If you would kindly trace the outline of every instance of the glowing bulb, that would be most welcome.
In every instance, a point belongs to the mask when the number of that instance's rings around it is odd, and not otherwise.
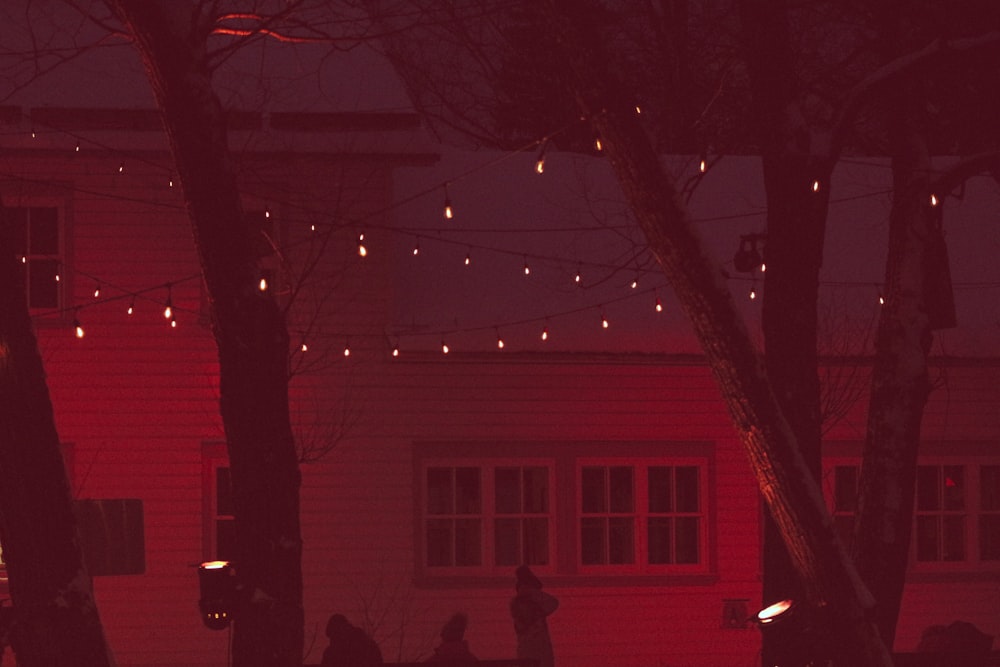
[[[641,109],[639,105],[635,105],[635,111],[637,115],[640,115],[642,113]]]
[[[55,282],[60,282],[61,280],[61,275],[57,273],[54,277]]]
[[[878,301],[879,305],[884,305],[885,303],[885,299],[883,295],[879,293],[878,297]]]
[[[939,201],[935,194],[932,193],[930,196],[930,204],[932,207],[936,207],[938,205]]]
[[[119,166],[118,171],[119,173],[123,173],[124,169],[124,162],[121,162]]]
[[[412,252],[413,256],[415,256],[419,255],[420,250],[419,245],[419,243],[416,243],[413,248]]]
[[[760,272],[762,273],[766,272],[766,263],[764,263],[762,262],[760,266]]]
[[[312,223],[310,226],[310,231],[314,232],[316,231],[316,227],[315,223]]]
[[[756,296],[756,292],[755,288],[751,288],[749,295],[750,300],[755,300],[757,295]]]
[[[601,152],[603,149],[603,145],[601,139],[597,136],[594,141],[594,147],[597,152]]]
[[[549,330],[547,326],[545,326],[542,332],[540,337],[542,341],[547,341],[549,337]]]
[[[449,220],[453,219],[453,211],[452,206],[448,192],[447,185],[445,185],[444,217]]]
[[[368,252],[366,247],[363,242],[364,240],[364,235],[363,233],[359,235],[358,242],[358,253],[360,257],[366,257]]]
[[[536,174],[544,174],[544,166],[545,160],[544,155],[540,155],[536,162],[535,168]]]
[[[133,297],[130,301],[126,311],[129,316],[133,315],[134,313],[134,308],[135,298]]]
[[[812,185],[812,191],[815,192],[819,192],[820,188],[820,184],[819,180],[814,180],[814,181]]]
[[[93,294],[94,298],[99,298],[101,290],[100,285],[96,285]]]
[[[464,264],[468,267],[471,263],[471,253],[467,253],[464,260]]]
[[[526,276],[530,275],[530,268],[526,260],[523,267],[524,275],[527,275]]]
[[[26,256],[22,255],[21,258],[21,262],[22,264],[26,264],[27,260]]]
[[[172,319],[173,315],[172,307],[168,300],[163,312],[164,319]]]
[[[602,318],[601,323],[602,328],[607,329],[609,328],[609,322],[604,314],[602,314]]]
[[[636,289],[638,285],[638,283],[637,279],[633,279],[631,283],[630,282],[630,286],[632,289]]]
[[[582,278],[581,274],[578,270],[574,277],[574,282],[578,284],[580,284],[582,280]]]
[[[654,307],[656,312],[662,312],[663,310],[663,306],[661,301],[659,297],[656,297]]]
[[[349,346],[345,346],[344,351],[343,349],[343,354],[345,357],[349,357],[351,353]]]
[[[443,354],[447,354],[450,352],[450,348],[443,340],[441,346],[442,352]]]
[[[258,286],[260,292],[266,292],[268,288],[268,283],[266,277],[261,277]]]
[[[504,349],[505,345],[505,343],[501,336],[500,338],[498,335],[497,341],[497,345],[498,349]]]
[[[707,156],[701,155],[699,163],[699,173],[706,173],[707,167]]]
[[[79,320],[75,318],[73,323],[75,335],[78,339],[82,339],[85,335],[85,332]]]
[[[176,328],[177,326],[177,322],[175,318],[171,317],[170,324],[171,328]]]
[[[399,348],[397,347],[393,347],[392,352],[392,357],[395,357],[393,358],[399,357],[400,353]]]
[[[75,146],[75,152],[80,152],[81,148],[80,143],[78,140]]]
[[[307,343],[303,342],[300,347],[300,351],[302,352],[306,352],[308,351],[308,347]]]
[[[267,220],[271,217],[271,213],[269,207],[265,207],[264,212],[264,216]]]
[[[174,187],[174,181],[171,177],[168,181],[168,187],[170,187],[170,188]]]

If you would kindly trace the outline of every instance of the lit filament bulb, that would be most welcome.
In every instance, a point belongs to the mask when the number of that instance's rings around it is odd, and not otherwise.
[[[307,343],[303,342],[300,347],[300,351],[304,353],[308,351],[308,347]]]
[[[545,158],[544,153],[541,153],[536,161],[535,170],[537,174],[543,174],[545,165]]]
[[[74,331],[76,338],[81,339],[85,336],[85,332],[82,325],[78,319],[74,319],[73,325],[74,327]]]
[[[95,299],[100,297],[101,290],[100,285],[96,285],[93,292],[93,295]]]
[[[393,358],[396,358],[400,356],[400,351],[398,347],[399,346],[394,346],[391,353]]]
[[[172,306],[168,300],[167,304],[165,306],[163,313],[164,318],[171,320],[173,319],[173,313]]]
[[[124,171],[124,166],[125,168],[124,162],[121,162],[119,166],[118,171],[119,173],[123,173]]]
[[[596,137],[594,141],[594,147],[597,152],[601,152],[603,149],[603,145],[601,140],[600,137]]]
[[[446,342],[442,341],[441,345],[441,349],[443,354],[449,354],[450,350],[450,348]]]
[[[749,299],[751,300],[755,300],[757,295],[756,293],[756,289],[752,287],[749,293]]]
[[[885,300],[884,296],[880,293],[878,296],[878,302],[880,306],[885,304]]]
[[[419,243],[415,243],[412,252],[413,256],[418,256],[420,251]]]
[[[530,274],[530,268],[526,260],[525,261],[523,267],[523,271],[525,276],[531,275]]]
[[[358,253],[360,257],[366,257],[368,253],[366,245],[364,243],[364,233],[360,233],[358,240]]]
[[[547,341],[549,338],[549,331],[548,326],[544,326],[542,331],[540,337],[542,341]]]
[[[656,312],[662,312],[663,310],[663,305],[658,295],[655,299],[654,308]]]
[[[171,328],[176,328],[177,326],[177,322],[175,318],[171,316],[170,323]]]
[[[500,335],[501,334],[497,333],[497,348],[502,350],[505,346],[505,343],[503,339]]]
[[[814,180],[812,186],[812,190],[815,194],[815,192],[819,192],[820,188],[820,184],[819,180]]]
[[[268,283],[266,277],[261,277],[259,281],[258,287],[260,292],[266,292],[268,288]]]
[[[638,280],[634,278],[630,284],[630,286],[632,289],[636,289],[638,286]]]
[[[939,201],[935,194],[932,193],[930,196],[930,204],[932,207],[936,207],[938,205]]]
[[[133,315],[134,314],[134,310],[135,298],[133,297],[130,301],[126,311],[129,316]]]
[[[468,267],[471,263],[471,253],[467,253],[464,260],[464,265]]]
[[[603,329],[608,329],[610,325],[608,320],[605,314],[602,313],[601,318],[601,325]]]
[[[453,210],[450,198],[448,192],[447,186],[445,186],[445,192],[444,213],[444,217],[449,220],[453,219]]]
[[[351,355],[351,351],[349,345],[345,345],[343,352],[344,357],[348,357]]]
[[[707,171],[707,156],[702,155],[699,162],[699,172],[703,174]]]

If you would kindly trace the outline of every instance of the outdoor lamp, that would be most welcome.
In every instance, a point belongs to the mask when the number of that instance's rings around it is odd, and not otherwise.
[[[756,615],[755,620],[761,626],[775,623],[788,618],[792,615],[794,605],[794,601],[790,599],[785,599],[774,603],[760,610]]]
[[[202,563],[199,567],[199,576],[200,592],[199,607],[203,622],[206,627],[215,630],[222,630],[229,626],[232,618],[236,595],[236,573],[232,564],[228,561],[210,561]]]

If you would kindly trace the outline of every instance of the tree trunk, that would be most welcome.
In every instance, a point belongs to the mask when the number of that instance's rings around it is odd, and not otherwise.
[[[161,111],[191,220],[207,289],[220,362],[220,409],[227,439],[233,487],[238,556],[234,564],[243,595],[234,620],[233,658],[235,667],[293,667],[301,664],[304,641],[299,503],[300,475],[291,428],[288,401],[288,330],[277,304],[256,288],[258,277],[250,230],[244,220],[239,193],[226,138],[224,113],[212,88],[206,52],[213,17],[202,13],[198,4],[165,0],[108,0],[111,7],[124,22],[144,62]]]
[[[943,250],[939,208],[930,204],[930,162],[921,120],[926,104],[917,76],[911,76],[895,92],[890,104],[889,131],[894,189],[889,231],[889,251],[886,270],[885,304],[881,312],[877,336],[867,430],[859,484],[859,501],[854,543],[855,558],[860,572],[876,599],[876,620],[885,644],[893,644],[905,579],[912,528],[916,473],[922,415],[931,387],[926,363],[932,338],[931,327],[932,308],[928,303],[928,288],[941,277]]]
[[[30,319],[21,266],[13,240],[3,234],[7,225],[0,224],[0,349],[0,530],[15,621],[9,639],[21,667],[109,667],[114,662],[105,640],[89,576],[86,570],[72,508],[72,500],[42,363]],[[0,205],[0,214],[7,215]]]
[[[569,86],[574,92],[580,109],[602,140],[608,158],[626,198],[693,327],[707,357],[749,457],[761,491],[805,587],[808,600],[814,607],[825,610],[839,664],[860,667],[880,665],[891,667],[891,658],[868,615],[872,601],[838,538],[817,485],[798,450],[794,433],[783,415],[727,289],[703,252],[675,183],[662,166],[637,117],[633,103],[608,68],[596,27],[578,22],[579,13],[569,0],[550,0],[544,6],[550,11],[546,21],[554,42],[560,45]]]
[[[818,147],[799,107],[785,3],[759,0],[740,3],[741,30],[751,82],[752,116],[761,151],[767,202],[767,223],[762,320],[768,378],[797,441],[798,449],[816,481],[821,475],[821,416],[817,347],[817,309],[819,280],[833,160]],[[781,535],[769,513],[765,515],[763,537],[763,602],[765,606],[782,599],[801,599],[802,590]],[[788,635],[798,629],[779,623],[763,635],[761,665],[806,665],[812,658],[799,652],[801,644]]]

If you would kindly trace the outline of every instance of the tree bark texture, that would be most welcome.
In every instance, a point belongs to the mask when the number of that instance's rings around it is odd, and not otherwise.
[[[233,663],[236,667],[293,667],[301,664],[304,640],[299,499],[300,475],[291,427],[288,400],[288,332],[278,305],[256,288],[257,272],[252,234],[245,221],[226,137],[224,113],[212,87],[206,47],[214,17],[202,12],[201,4],[166,0],[109,0],[109,5],[124,22],[144,62],[164,122],[188,209],[210,302],[213,331],[217,343],[220,365],[220,409],[228,446],[233,488],[238,560],[234,563],[243,596],[234,620]]]
[[[607,65],[597,27],[579,23],[573,3],[566,0],[550,0],[544,4],[553,40],[560,45],[569,86],[574,90],[581,113],[587,117],[600,138],[623,193],[699,339],[751,463],[761,491],[802,581],[810,604],[825,611],[839,665],[891,667],[891,658],[868,614],[872,601],[838,538],[818,486],[798,450],[795,435],[784,416],[726,286],[707,259],[692,228],[685,205],[672,178],[662,166],[638,118],[633,103]]]
[[[879,319],[866,437],[859,483],[859,500],[853,547],[857,567],[876,599],[876,619],[885,644],[892,647],[904,587],[913,519],[915,485],[922,416],[931,389],[927,364],[932,337],[928,292],[941,275],[944,242],[941,229],[940,207],[930,203],[932,173],[922,118],[927,105],[919,75],[909,75],[894,88],[889,104],[887,122],[892,158],[893,190],[883,307]]]
[[[781,409],[794,433],[799,451],[816,481],[821,475],[821,436],[822,422],[817,347],[817,306],[832,162],[801,112],[785,2],[768,0],[750,0],[739,4],[742,37],[751,85],[751,115],[760,147],[767,200],[767,220],[762,318],[767,374]],[[801,599],[802,589],[778,528],[768,512],[765,516],[763,536],[763,605],[784,599]],[[799,654],[800,643],[787,636],[798,629],[786,624],[777,624],[763,635],[762,665],[803,666],[812,658]]]
[[[32,327],[20,265],[12,239],[4,236],[0,223],[0,527],[14,619],[9,639],[21,667],[109,667],[115,663],[105,639],[90,579],[86,570],[72,507],[72,499],[41,358]]]

